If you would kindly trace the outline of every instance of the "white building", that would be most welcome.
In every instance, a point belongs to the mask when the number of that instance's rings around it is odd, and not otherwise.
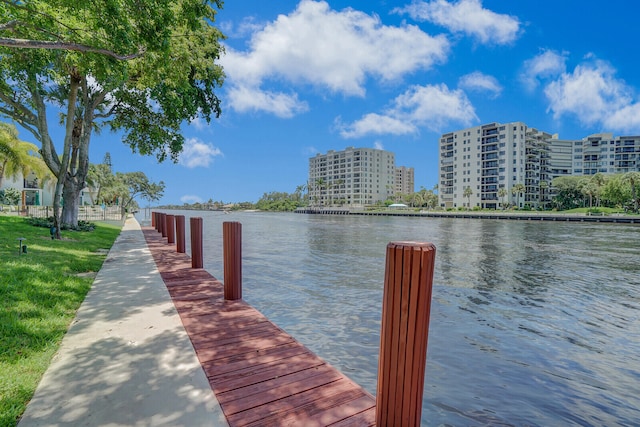
[[[363,206],[385,201],[393,196],[395,188],[395,158],[394,153],[378,149],[349,147],[342,151],[329,151],[325,154],[319,154],[309,159],[309,167],[308,190],[311,204],[318,206],[345,205],[352,206]]]
[[[24,178],[21,172],[11,177],[4,176],[0,190],[12,188],[20,192],[21,198],[19,205],[23,206],[40,205],[53,205],[53,200],[54,185],[52,182],[48,182],[44,185],[38,181],[38,179],[34,173],[30,173]]]
[[[498,208],[500,204],[509,202],[521,207],[527,204],[538,206],[545,194],[540,195],[540,182],[547,180],[548,148],[547,140],[553,135],[528,127],[524,122],[514,122],[506,124],[491,123],[441,135],[439,146],[439,192],[440,206],[446,208],[465,207]],[[513,195],[510,190],[518,184],[522,184],[525,190]],[[502,189],[507,192],[505,196]]]
[[[0,190],[11,188],[16,189],[21,195],[20,206],[52,206],[54,197],[55,187],[55,180],[49,180],[45,183],[40,182],[34,173],[30,172],[25,179],[21,173],[11,177],[4,177]],[[87,186],[80,192],[79,199],[79,206],[94,205],[98,190]]]
[[[624,173],[632,171],[640,171],[640,136],[623,136],[615,137],[610,132],[591,135],[579,140],[563,140],[553,139],[549,141],[550,150],[554,152],[553,159],[554,168],[552,172],[553,177],[564,175],[593,175],[597,173],[610,174]]]
[[[627,136],[615,137],[610,133],[593,134],[580,140],[559,140],[558,136],[529,127],[524,122],[513,122],[505,124],[492,123],[448,133],[442,135],[439,144],[439,192],[440,206],[446,208],[466,207],[470,208],[477,207],[495,209],[507,202],[521,208],[528,206],[535,208],[548,205],[553,195],[553,189],[549,187],[554,178],[567,175],[593,175],[597,173],[623,173],[631,171],[640,171],[640,136]],[[520,192],[512,193],[521,184],[524,189]]]

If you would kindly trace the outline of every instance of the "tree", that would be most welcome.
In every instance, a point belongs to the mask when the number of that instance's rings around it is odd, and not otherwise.
[[[158,200],[162,197],[165,186],[163,180],[158,183],[151,182],[143,172],[118,173],[114,179],[120,184],[117,187],[120,194],[122,212],[124,216],[129,208],[136,207],[135,202],[135,198],[139,196],[150,201]]]
[[[502,208],[503,210],[505,206],[504,200],[504,197],[507,196],[508,193],[506,189],[504,188],[500,188],[497,194],[499,198],[500,196]]]
[[[594,182],[590,179],[583,179],[580,184],[581,184],[580,190],[583,194],[589,198],[589,208],[593,207],[593,197],[598,193],[598,188]]]
[[[473,191],[470,186],[466,186],[463,191],[463,197],[467,197],[468,201],[468,205],[467,203],[469,209],[471,208],[470,203],[470,199],[473,194]]]
[[[123,141],[135,152],[145,155],[155,155],[160,162],[169,157],[176,162],[185,140],[179,129],[182,122],[200,117],[209,122],[212,116],[219,117],[221,103],[213,91],[223,83],[223,72],[217,61],[222,50],[219,41],[223,36],[220,31],[212,26],[216,13],[213,7],[221,8],[222,0],[146,0],[113,3],[61,0],[54,2],[0,2],[0,115],[10,118],[32,133],[41,146],[42,158],[58,180],[54,200],[54,222],[76,225],[80,190],[84,187],[89,168],[89,147],[93,129],[105,127],[124,133]],[[64,139],[58,143],[63,152],[58,152],[50,131],[47,106],[52,105],[63,111]],[[60,194],[65,203],[60,214]]]
[[[640,183],[640,172],[626,172],[622,177],[622,182],[630,184],[631,190],[631,200],[634,212],[638,212],[639,206],[638,208],[639,202],[638,204],[637,190],[636,185]]]
[[[600,206],[600,202],[601,192],[602,188],[606,182],[606,178],[604,174],[603,174],[599,172],[592,176],[590,180],[593,185],[595,185],[596,189],[595,196],[596,194],[596,206]]]
[[[20,201],[21,195],[20,191],[14,188],[10,187],[0,191],[0,203],[10,205],[17,205]]]
[[[21,173],[24,179],[32,171],[43,182],[47,181],[51,175],[46,166],[39,155],[37,146],[29,142],[21,141],[18,137],[18,132],[15,126],[7,123],[0,123],[0,188],[5,177],[12,177]]]
[[[516,196],[517,200],[517,206],[520,207],[520,196],[523,191],[525,191],[525,186],[521,183],[517,183],[512,187],[511,191],[514,196]]]
[[[96,200],[92,201],[95,203],[100,203],[104,201],[103,199],[104,189],[113,183],[114,178],[115,178],[109,166],[103,163],[101,164],[90,164],[86,181],[87,185],[97,190]]]
[[[327,184],[323,178],[318,178],[315,182],[315,186],[321,193],[320,201],[322,205],[323,204],[324,198],[322,195],[322,191],[327,187]]]
[[[557,193],[554,199],[557,209],[564,210],[572,209],[581,206],[583,203],[583,195],[581,189],[581,182],[583,178],[580,176],[563,176],[552,179],[552,187],[556,189]]]
[[[0,167],[0,186],[1,188],[5,172],[7,169],[7,165],[17,164],[20,162],[20,158],[13,144],[13,136],[11,130],[8,125],[4,123],[0,123],[0,161],[3,163]]]
[[[408,194],[407,196],[407,200],[408,204],[412,207],[420,207],[424,204],[424,200],[421,193],[419,192],[415,192],[412,194]]]
[[[632,199],[631,188],[628,181],[624,179],[624,174],[615,174],[607,176],[607,177],[601,191],[601,203],[606,206],[611,207],[623,207],[629,203]]]

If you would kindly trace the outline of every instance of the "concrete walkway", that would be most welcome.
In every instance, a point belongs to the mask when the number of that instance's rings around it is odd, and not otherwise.
[[[61,346],[41,381],[18,427],[47,426],[226,426],[227,422],[213,393],[166,288],[153,261],[138,222],[129,217],[106,259]]]

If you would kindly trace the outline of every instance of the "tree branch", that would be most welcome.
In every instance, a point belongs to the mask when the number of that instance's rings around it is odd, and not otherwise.
[[[143,47],[137,53],[125,55],[121,55],[107,49],[97,48],[90,46],[71,42],[53,41],[44,41],[23,39],[11,38],[0,38],[0,46],[12,48],[37,49],[64,50],[76,51],[86,53],[95,53],[111,57],[118,60],[131,60],[143,56],[146,51]]]
[[[10,107],[13,108],[13,112],[11,112],[10,116],[17,119],[18,115],[21,119],[21,121],[28,123],[34,126],[38,125],[37,124],[37,119],[36,115],[22,104],[16,101],[5,93],[0,91],[0,101]],[[5,109],[6,112],[11,110]]]

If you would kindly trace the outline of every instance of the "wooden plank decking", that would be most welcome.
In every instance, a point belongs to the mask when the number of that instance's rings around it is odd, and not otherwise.
[[[230,426],[277,426],[290,425],[313,426],[375,426],[375,398],[359,386],[314,354],[244,301],[224,301],[223,284],[203,269],[191,269],[191,261],[188,255],[177,253],[174,245],[169,245],[155,229],[144,227],[143,232],[159,271],[167,287],[210,383]]]

